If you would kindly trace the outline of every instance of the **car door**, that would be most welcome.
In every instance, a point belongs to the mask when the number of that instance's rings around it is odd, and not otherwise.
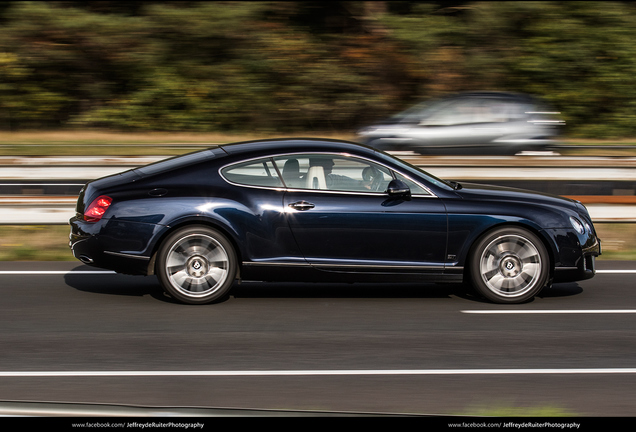
[[[235,225],[233,229],[238,233],[238,240],[242,245],[244,266],[253,267],[259,265],[265,266],[275,264],[283,265],[288,264],[305,264],[305,260],[298,248],[289,228],[283,208],[284,187],[278,171],[270,158],[266,157],[234,163],[222,168],[221,173],[223,178],[234,187],[228,195],[236,205],[228,210],[233,214],[224,217]],[[202,212],[208,211],[207,207],[214,209],[216,202],[212,199],[210,203],[201,207]]]
[[[442,273],[446,251],[447,229],[446,211],[442,201],[423,188],[409,200],[389,197],[385,192],[388,184],[396,175],[393,171],[367,159],[337,154],[295,154],[275,158],[276,165],[282,170],[287,187],[283,202],[289,226],[300,250],[309,264],[325,271],[352,272],[399,272]],[[294,175],[285,174],[285,167],[292,167]]]

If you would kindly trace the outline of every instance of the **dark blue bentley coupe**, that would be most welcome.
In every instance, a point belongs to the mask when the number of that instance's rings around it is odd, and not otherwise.
[[[595,276],[594,260],[602,251],[587,209],[581,203],[565,198],[515,189],[443,181],[399,159],[375,149],[350,142],[313,139],[280,139],[228,144],[184,155],[88,182],[79,195],[75,217],[71,218],[70,246],[75,257],[85,263],[127,274],[156,275],[165,291],[178,301],[195,304],[213,302],[225,297],[236,279],[265,281],[412,282],[468,282],[485,298],[496,303],[517,303],[527,301],[553,282],[582,280]]]

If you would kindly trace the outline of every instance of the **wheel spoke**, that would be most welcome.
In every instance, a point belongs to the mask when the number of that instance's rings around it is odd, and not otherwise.
[[[526,256],[522,258],[522,263],[525,265],[537,264],[540,260],[540,258],[536,251],[533,254]]]
[[[504,291],[509,292],[513,291],[516,287],[516,286],[515,282],[513,278],[506,278],[504,277],[501,283],[501,287]]]
[[[507,239],[504,241],[502,241],[498,244],[497,249],[500,257],[511,253],[516,254],[521,247],[515,239]]]
[[[537,263],[530,263],[524,265],[523,270],[521,273],[522,275],[526,275],[527,277],[532,278],[536,277],[539,273],[540,269],[540,265]]]
[[[176,252],[169,255],[168,258],[166,265],[170,267],[185,267],[186,262],[187,260],[187,256],[180,253]]]
[[[501,255],[501,251],[500,253],[498,246],[494,246],[490,248],[485,252],[485,256],[490,260],[497,260]]]
[[[197,292],[203,292],[210,288],[210,286],[205,283],[205,280],[196,279],[192,279],[191,284],[189,287],[189,291],[194,293]]]
[[[208,274],[209,278],[210,278],[215,281],[217,281],[222,280],[225,276],[227,272],[224,268],[217,267],[213,267]]]
[[[496,275],[499,274],[499,270],[495,268],[483,273],[484,278],[489,281]]]
[[[502,289],[505,279],[500,273],[498,273],[488,280],[488,283],[492,286],[498,289]]]
[[[205,277],[205,282],[209,288],[213,287],[219,282],[216,282],[222,278],[219,277],[215,278],[213,274],[212,273],[208,273]]]
[[[179,286],[186,286],[190,283],[188,281],[190,278],[185,270],[186,269],[182,269],[170,275],[171,279],[175,281]]]
[[[205,251],[202,255],[206,258],[208,262],[213,263],[217,266],[221,266],[218,264],[227,263],[227,256],[224,252],[219,250],[217,247],[213,249],[209,249]]]
[[[519,287],[526,286],[532,282],[535,276],[534,274],[526,273],[525,271],[521,273],[515,278],[516,285]]]
[[[187,274],[184,265],[177,265],[175,266],[171,266],[167,267],[167,273],[172,276],[175,276],[177,273],[182,272],[185,274]]]

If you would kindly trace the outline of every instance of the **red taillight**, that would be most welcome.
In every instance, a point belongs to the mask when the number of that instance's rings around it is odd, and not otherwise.
[[[84,213],[84,220],[90,222],[96,222],[100,220],[112,202],[112,198],[103,195],[96,198],[89,206]]]

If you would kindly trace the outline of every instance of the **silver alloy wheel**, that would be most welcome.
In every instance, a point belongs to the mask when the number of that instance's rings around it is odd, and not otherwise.
[[[497,295],[507,298],[513,298],[521,296],[534,289],[542,278],[542,264],[541,255],[537,247],[526,237],[516,234],[507,234],[498,237],[493,240],[484,248],[479,260],[481,278],[488,289]]]
[[[229,256],[227,251],[219,241],[209,235],[201,233],[193,233],[179,238],[171,247],[166,255],[165,268],[169,283],[177,291],[190,298],[202,298],[212,294],[223,286],[228,277],[229,271]]]

